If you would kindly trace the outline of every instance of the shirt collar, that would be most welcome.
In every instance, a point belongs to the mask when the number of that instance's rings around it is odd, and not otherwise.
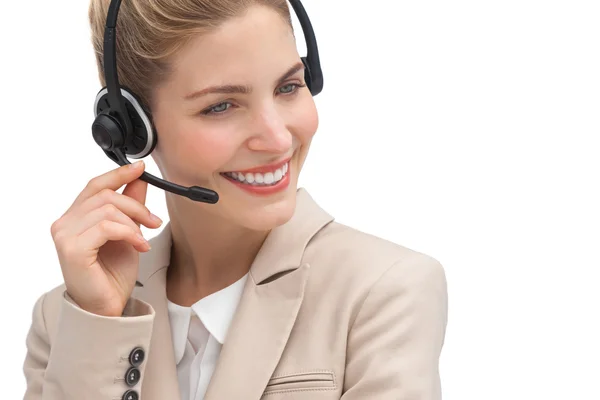
[[[167,299],[167,303],[171,329],[175,360],[178,365],[183,357],[186,345],[188,332],[190,323],[191,311],[191,307],[184,307],[174,303]]]
[[[241,278],[241,279],[229,286],[202,299],[192,305],[192,308],[212,336],[222,345],[224,342],[229,328],[240,301],[248,274]]]
[[[232,321],[240,301],[248,274],[245,274],[242,278],[231,285],[206,297],[201,299],[190,307],[185,307],[175,304],[168,300],[168,309],[170,320],[176,364],[180,362],[184,354],[188,337],[189,326],[192,310],[196,313],[210,334],[222,345],[224,342],[230,325]]]

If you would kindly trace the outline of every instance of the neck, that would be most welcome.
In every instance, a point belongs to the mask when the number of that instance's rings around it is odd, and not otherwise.
[[[243,277],[249,270],[256,256],[269,232],[254,231],[231,223],[205,209],[213,205],[199,206],[169,193],[167,197],[167,207],[169,212],[172,237],[171,259],[167,274],[167,296],[171,302],[184,306],[190,306],[199,300],[232,284]]]

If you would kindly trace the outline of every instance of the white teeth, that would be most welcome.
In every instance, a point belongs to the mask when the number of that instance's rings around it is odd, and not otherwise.
[[[274,176],[272,172],[269,172],[265,174],[264,179],[264,183],[267,184],[272,184],[274,181]]]
[[[241,182],[242,182],[256,186],[266,186],[275,184],[281,180],[287,173],[289,169],[289,165],[286,163],[284,166],[272,172],[263,173],[251,173],[229,172],[224,174]]]

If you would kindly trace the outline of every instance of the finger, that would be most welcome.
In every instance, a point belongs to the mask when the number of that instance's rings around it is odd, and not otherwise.
[[[138,179],[128,184],[127,184],[123,191],[122,195],[130,198],[140,203],[145,205],[146,198],[148,185],[147,182],[140,180],[142,179]],[[141,224],[138,222],[135,223],[139,226]]]
[[[96,251],[109,241],[124,241],[132,245],[136,250],[144,252],[149,250],[150,246],[144,238],[133,228],[113,221],[103,220],[80,235],[78,239],[84,251]]]
[[[108,204],[112,204],[127,216],[132,219],[134,223],[138,225],[142,224],[148,228],[155,229],[161,226],[162,222],[158,217],[154,216],[146,206],[133,198],[126,195],[115,192],[109,189],[104,189],[103,191],[88,199],[78,208],[72,212],[71,219],[83,218],[87,213],[91,212],[95,209],[100,208]]]
[[[71,236],[76,236],[81,234],[103,220],[107,220],[128,226],[136,231],[137,233],[142,234],[138,224],[137,224],[128,216],[113,204],[108,203],[87,213],[81,218],[73,218],[72,222],[66,230],[65,233]]]
[[[119,167],[104,174],[91,179],[75,200],[67,212],[104,189],[108,189],[115,191],[122,187],[124,185],[135,180],[141,176],[144,171],[145,167],[143,160],[138,162]]]

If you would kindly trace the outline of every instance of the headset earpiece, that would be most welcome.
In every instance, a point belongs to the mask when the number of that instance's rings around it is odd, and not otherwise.
[[[96,118],[92,126],[93,137],[97,144],[106,152],[111,152],[117,148],[121,149],[128,157],[135,159],[143,158],[149,155],[154,149],[157,143],[157,138],[151,119],[139,100],[132,92],[121,86],[121,94],[125,103],[127,114],[124,118],[129,118],[133,131],[128,134],[116,116],[112,115],[108,97],[108,91],[106,87],[97,94],[94,106],[94,111]]]

